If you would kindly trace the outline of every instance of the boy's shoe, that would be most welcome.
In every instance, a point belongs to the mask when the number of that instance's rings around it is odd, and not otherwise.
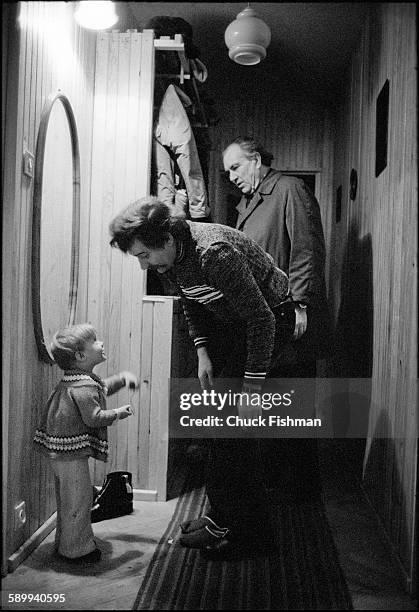
[[[71,558],[57,553],[60,558],[68,563],[76,565],[87,563],[93,563],[98,562],[101,558],[101,553],[100,549],[96,548],[96,549],[87,554],[80,557]]]

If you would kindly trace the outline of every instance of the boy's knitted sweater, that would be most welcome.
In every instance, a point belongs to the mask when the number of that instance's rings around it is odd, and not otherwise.
[[[276,267],[272,258],[254,241],[238,230],[218,224],[211,224],[186,221],[185,230],[177,242],[177,254],[175,264],[168,276],[176,284],[181,297],[191,336],[197,348],[206,345],[208,338],[208,332],[206,324],[206,311],[210,311],[218,318],[229,321],[242,322],[246,329],[247,339],[247,359],[245,371],[245,379],[264,380],[268,369],[274,345],[275,327],[275,319],[272,309],[288,297],[288,277],[283,271]]]
[[[36,449],[52,458],[70,460],[88,456],[106,462],[108,457],[107,427],[113,423],[117,417],[115,411],[106,409],[106,395],[111,395],[124,386],[124,380],[119,374],[103,380],[96,375],[77,370],[66,371],[50,396],[45,407],[38,427],[35,434],[34,443]]]

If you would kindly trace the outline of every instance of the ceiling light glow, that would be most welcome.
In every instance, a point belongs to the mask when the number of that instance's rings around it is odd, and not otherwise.
[[[115,11],[114,3],[111,1],[87,0],[89,1],[81,1],[78,3],[78,7],[74,14],[74,16],[78,24],[83,27],[88,29],[101,30],[106,29],[114,25],[118,21],[118,17]]]

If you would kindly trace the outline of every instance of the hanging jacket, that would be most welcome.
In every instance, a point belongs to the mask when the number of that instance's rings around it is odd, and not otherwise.
[[[185,215],[193,219],[202,219],[208,217],[210,212],[204,178],[198,154],[196,143],[187,114],[174,86],[170,84],[165,92],[159,109],[158,118],[153,131],[153,148],[154,162],[156,169],[156,193],[157,197],[172,208],[176,205],[181,207]],[[186,192],[176,193],[180,190],[176,180],[175,163],[178,167],[183,180]]]

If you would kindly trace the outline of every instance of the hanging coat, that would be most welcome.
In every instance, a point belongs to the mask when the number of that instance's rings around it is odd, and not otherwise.
[[[208,217],[210,212],[205,184],[196,144],[188,116],[174,86],[170,84],[165,93],[160,106],[157,121],[154,128],[153,139],[153,151],[156,170],[156,196],[171,207],[180,207],[186,215],[193,219],[200,219]],[[176,163],[180,171],[186,191],[181,190],[177,184],[175,168]]]

